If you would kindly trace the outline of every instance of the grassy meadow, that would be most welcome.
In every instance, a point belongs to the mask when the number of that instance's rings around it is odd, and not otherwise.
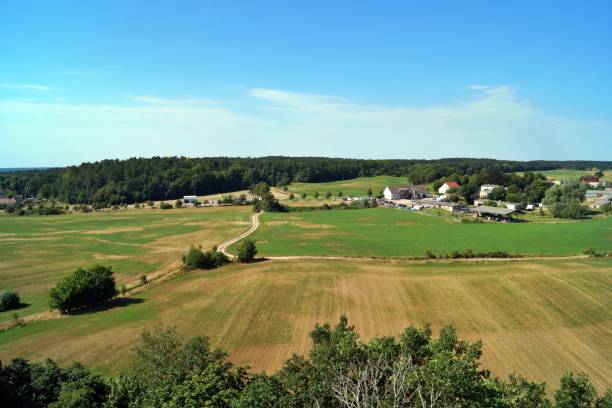
[[[323,197],[326,192],[330,191],[334,197],[340,192],[345,196],[366,196],[369,187],[375,195],[387,186],[405,185],[409,183],[406,177],[387,176],[383,176],[361,177],[353,179],[332,182],[312,183],[295,183],[288,186],[288,192],[293,193],[298,196],[305,192],[311,198],[316,191]]]
[[[547,177],[550,180],[568,181],[573,180],[579,180],[581,176],[592,175],[596,172],[595,171],[585,170],[563,169],[557,169],[555,170],[539,171],[535,173],[540,173]],[[604,179],[612,183],[612,170],[604,170]]]
[[[63,364],[77,360],[102,373],[114,373],[129,362],[142,329],[162,323],[174,325],[182,335],[209,335],[214,345],[228,350],[233,362],[250,365],[256,370],[275,371],[293,352],[306,353],[310,347],[309,332],[317,322],[335,322],[344,312],[365,340],[377,335],[398,335],[408,325],[430,322],[435,332],[450,322],[456,327],[460,336],[473,340],[482,339],[484,343],[483,366],[503,376],[515,371],[536,380],[548,381],[550,387],[555,386],[561,374],[569,369],[586,371],[599,388],[612,385],[612,346],[609,341],[612,335],[612,262],[608,259],[561,260],[461,263],[452,264],[322,260],[261,262],[249,265],[233,265],[213,271],[203,271],[185,274],[135,295],[131,304],[83,314],[34,323],[28,326],[0,333],[0,358],[4,361],[19,355],[38,360],[50,357]]]
[[[566,221],[541,223],[529,222],[510,224],[494,223],[462,224],[451,218],[386,208],[371,209],[319,211],[288,213],[267,213],[260,216],[261,226],[252,237],[256,240],[261,256],[313,255],[385,257],[400,257],[423,256],[427,249],[437,254],[447,254],[455,250],[462,251],[470,249],[476,252],[502,250],[514,254],[556,256],[579,255],[589,248],[599,251],[609,251],[612,247],[612,217],[570,222]]]
[[[26,217],[0,216],[0,288],[12,288],[18,291],[25,306],[15,311],[21,316],[48,310],[48,292],[58,279],[72,272],[78,267],[86,267],[99,263],[112,266],[119,284],[135,280],[141,274],[179,266],[181,254],[192,244],[200,244],[204,247],[211,247],[247,228],[250,223],[251,207],[225,207],[221,208],[193,208],[166,210],[124,210],[101,213],[75,214],[56,216],[30,216]],[[0,313],[0,322],[11,318],[13,311]]]

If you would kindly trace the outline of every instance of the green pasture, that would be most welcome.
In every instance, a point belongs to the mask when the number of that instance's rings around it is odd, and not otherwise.
[[[15,311],[21,316],[46,310],[49,290],[57,280],[78,268],[100,263],[111,266],[115,272],[119,284],[134,280],[141,274],[155,271],[176,261],[191,243],[211,246],[247,228],[250,214],[250,208],[229,207],[199,209],[193,208],[169,210],[124,210],[112,212],[53,216],[0,216],[0,288],[11,288],[18,291],[25,306]],[[11,318],[13,311],[0,313],[0,322]]]
[[[589,175],[593,175],[596,171],[588,170],[560,169],[554,169],[556,170],[538,171],[535,173],[540,173],[547,177],[550,180],[568,181],[573,180],[577,181],[583,176]],[[612,183],[612,170],[604,170],[604,179]],[[522,175],[522,172],[517,173]]]
[[[529,222],[509,224],[499,223],[483,223],[463,224],[455,220],[445,217],[386,208],[373,209],[317,211],[298,213],[266,213],[261,216],[261,226],[252,237],[256,241],[260,254],[266,256],[315,255],[385,257],[400,257],[423,256],[427,249],[437,254],[447,254],[455,250],[462,251],[469,249],[478,252],[501,250],[512,254],[556,256],[579,255],[589,248],[599,251],[610,251],[612,247],[612,217],[570,222],[546,223]]]
[[[372,190],[373,194],[377,194],[387,186],[405,185],[410,183],[406,177],[401,177],[381,175],[382,176],[361,177],[353,179],[331,182],[313,183],[295,183],[288,186],[289,192],[293,192],[296,196],[305,193],[311,197],[316,191],[323,197],[325,193],[329,191],[335,196],[340,192],[345,196],[366,196],[368,189]]]

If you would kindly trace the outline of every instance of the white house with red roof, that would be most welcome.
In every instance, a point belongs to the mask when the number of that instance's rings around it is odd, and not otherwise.
[[[446,194],[447,191],[452,188],[459,188],[460,186],[457,182],[453,181],[451,181],[444,183],[438,190],[438,192],[441,194]]]

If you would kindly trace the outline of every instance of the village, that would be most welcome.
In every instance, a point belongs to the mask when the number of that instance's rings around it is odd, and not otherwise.
[[[380,204],[389,207],[413,211],[419,211],[423,209],[438,209],[471,217],[502,222],[516,222],[512,214],[522,211],[532,211],[538,209],[544,209],[545,205],[541,202],[535,203],[527,203],[509,202],[498,200],[493,200],[493,192],[497,189],[508,189],[504,186],[493,184],[481,184],[477,197],[474,197],[473,206],[461,201],[456,192],[461,186],[457,181],[448,181],[438,188],[437,193],[433,193],[424,185],[388,186],[384,189]],[[585,191],[585,201],[588,206],[595,209],[599,209],[612,202],[612,188],[607,187],[607,182],[595,176],[585,176],[580,179],[580,183],[589,189]],[[555,185],[561,185],[563,182],[554,182]]]

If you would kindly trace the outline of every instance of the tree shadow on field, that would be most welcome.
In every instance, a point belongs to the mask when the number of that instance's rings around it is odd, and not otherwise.
[[[125,307],[130,305],[143,303],[144,299],[140,298],[126,297],[119,297],[95,306],[85,308],[73,311],[65,314],[70,315],[83,315],[95,313],[117,308]]]

